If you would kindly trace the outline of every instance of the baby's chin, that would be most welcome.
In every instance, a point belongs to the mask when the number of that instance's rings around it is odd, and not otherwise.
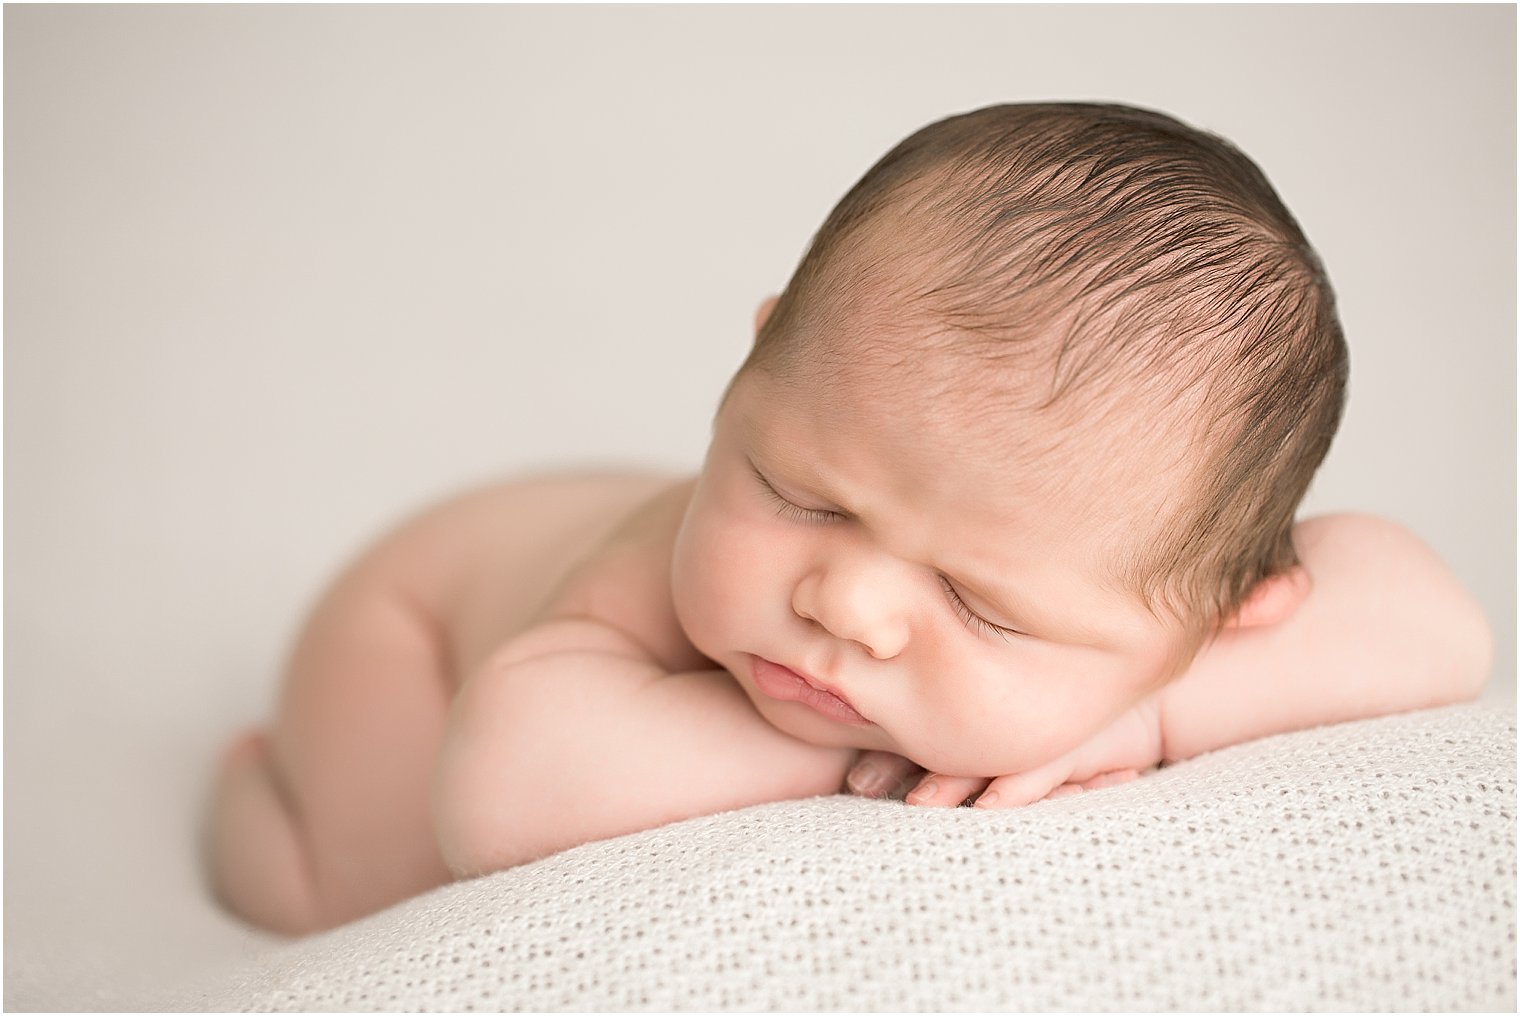
[[[964,743],[952,745],[908,744],[898,740],[886,729],[875,723],[863,726],[837,722],[821,715],[798,703],[772,699],[757,691],[747,676],[740,677],[728,669],[757,712],[774,728],[798,740],[820,747],[881,751],[903,756],[925,770],[950,776],[987,778],[1025,770],[1038,762],[1023,757],[1027,752],[1010,752],[1006,745],[977,745]]]
[[[1023,757],[1024,753],[1010,751],[1008,745],[984,745],[979,747],[965,739],[959,742],[945,743],[926,743],[924,739],[909,743],[893,739],[879,728],[874,728],[884,743],[875,743],[864,746],[903,756],[921,768],[930,772],[952,777],[989,778],[1023,771],[1035,764]]]

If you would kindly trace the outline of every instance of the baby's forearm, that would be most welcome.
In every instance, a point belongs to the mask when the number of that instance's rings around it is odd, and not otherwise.
[[[1280,732],[1452,703],[1476,697],[1487,678],[1491,660],[1491,636],[1481,610],[1435,555],[1414,536],[1391,522],[1364,516],[1343,515],[1313,519],[1297,526],[1294,539],[1313,586],[1304,603],[1284,622],[1266,627],[1225,631],[1206,648],[1189,670],[1162,691],[1161,713],[1165,755],[1170,759],[1186,758],[1224,746]]]
[[[498,657],[469,682],[455,702],[435,781],[435,825],[443,856],[456,876],[476,875],[520,864],[584,843],[761,802],[835,792],[852,753],[801,744],[764,723],[726,673],[718,671],[669,674],[602,638],[597,650],[560,649],[522,659]]]

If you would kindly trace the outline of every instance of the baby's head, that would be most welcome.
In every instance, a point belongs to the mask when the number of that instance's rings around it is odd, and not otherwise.
[[[1108,428],[1124,457],[1147,454],[1168,488],[1157,492],[1151,533],[1134,533],[1125,579],[1151,601],[1205,631],[1228,617],[1260,579],[1296,563],[1289,535],[1296,509],[1339,424],[1347,355],[1327,279],[1299,227],[1256,166],[1231,145],[1156,113],[1118,106],[1056,104],[992,107],[938,122],[914,134],[879,161],[834,209],[762,329],[745,370],[766,370],[782,378],[821,373],[873,383],[900,361],[911,380],[934,359],[939,389],[921,386],[919,396],[941,400],[940,413],[1003,417],[1006,441],[976,452],[1008,457],[1053,479],[1097,464],[1073,459],[1064,443],[1030,449],[1016,433],[1021,420],[1043,418],[1069,435]]]
[[[731,386],[687,529],[716,535],[704,512],[738,508],[717,501],[725,461],[741,460],[775,491],[783,522],[835,532],[830,538],[766,536],[773,570],[785,570],[790,545],[805,559],[787,579],[791,612],[848,644],[874,617],[884,629],[943,643],[929,613],[895,592],[914,584],[913,568],[936,577],[963,622],[994,621],[982,634],[1046,644],[1111,656],[1117,677],[1091,695],[1090,719],[1176,674],[1219,626],[1280,616],[1304,589],[1290,536],[1295,511],[1336,430],[1343,400],[1347,358],[1327,279],[1298,227],[1257,168],[1229,144],[1158,114],[1112,105],[1040,104],[993,107],[938,122],[909,137],[878,162],[830,214],[773,310],[763,309],[753,352]],[[751,648],[853,701],[857,693],[830,679],[843,656],[799,630],[800,644]],[[698,646],[739,673],[716,632],[704,646],[702,617],[683,617]],[[1052,673],[1095,666],[1075,652],[1039,658]],[[677,606],[696,615],[677,570]],[[1033,672],[1030,662],[1003,659],[1004,669]],[[753,575],[708,602],[762,581]],[[1019,708],[1040,708],[1029,693]]]

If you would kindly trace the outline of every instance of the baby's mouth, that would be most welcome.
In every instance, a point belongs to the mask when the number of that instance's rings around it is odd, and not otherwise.
[[[872,723],[858,712],[842,695],[825,685],[801,673],[762,657],[754,656],[752,660],[751,675],[758,690],[768,697],[781,701],[797,702],[836,722],[859,726],[868,726]]]

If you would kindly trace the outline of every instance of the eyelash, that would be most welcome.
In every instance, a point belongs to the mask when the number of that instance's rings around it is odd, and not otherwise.
[[[806,508],[795,504],[779,493],[766,477],[756,469],[752,467],[755,476],[768,496],[773,502],[779,516],[800,522],[815,523],[826,522],[841,517],[839,512]]]
[[[939,581],[955,612],[968,629],[976,633],[995,636],[1006,642],[1013,636],[1018,636],[1024,633],[988,621],[977,614],[967,605],[946,577],[940,574]],[[815,524],[829,521],[841,517],[839,512],[806,508],[792,502],[782,495],[758,469],[751,466],[754,475],[775,507],[779,516],[796,521]]]
[[[1017,630],[992,623],[976,614],[964,601],[947,578],[941,574],[939,581],[957,614],[966,626],[972,631],[996,636],[1005,642],[1009,641],[1010,637],[1024,634]]]

